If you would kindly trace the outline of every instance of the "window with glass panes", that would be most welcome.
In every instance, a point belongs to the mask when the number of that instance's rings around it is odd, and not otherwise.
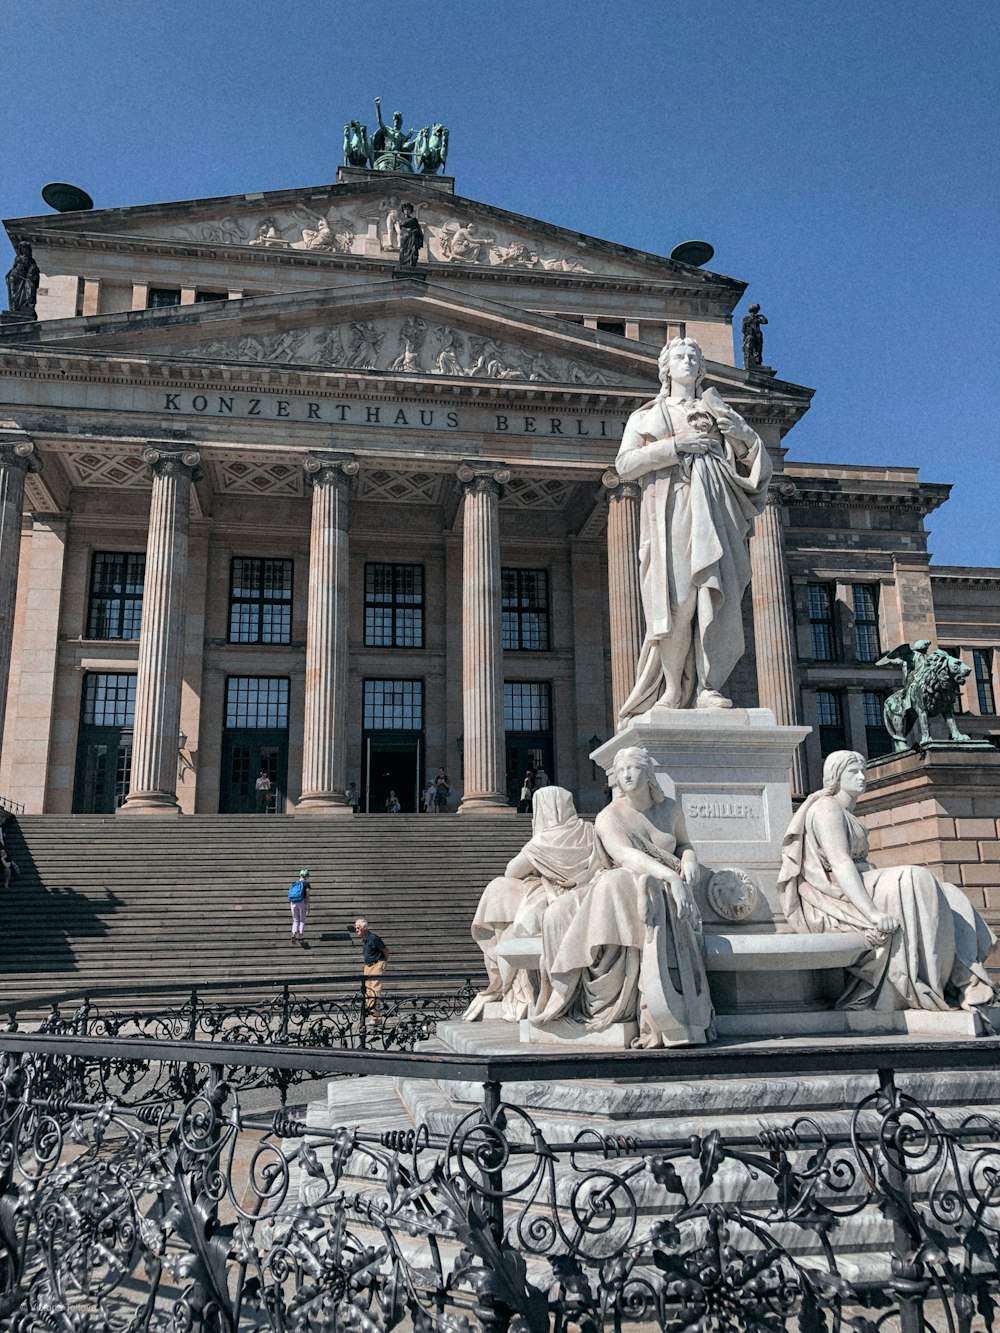
[[[992,678],[993,652],[989,649],[973,649],[973,661],[979,706],[981,714],[994,714],[996,710]]]
[[[423,682],[419,680],[370,679],[364,681],[363,704],[363,723],[365,731],[420,731],[423,727]]]
[[[818,729],[821,751],[824,758],[833,751],[846,748],[847,744],[844,722],[843,702],[839,691],[819,690],[816,692]]]
[[[179,288],[164,289],[166,288],[149,287],[147,293],[147,308],[161,308],[180,305],[181,299],[181,292]]]
[[[883,710],[886,694],[878,691],[863,691],[862,700],[866,738],[866,749],[868,757],[872,759],[891,753],[893,746],[892,740],[884,725]]]
[[[504,682],[504,727],[507,732],[540,733],[551,731],[551,688],[548,682],[514,682]]]
[[[374,647],[423,648],[424,584],[423,566],[418,564],[367,563],[365,569],[365,645]]]
[[[226,684],[225,727],[231,729],[256,730],[283,730],[288,728],[289,694],[289,678],[255,677],[228,677]]]
[[[83,724],[101,727],[133,728],[137,678],[135,673],[95,673],[86,673],[84,685]]]
[[[877,584],[859,584],[853,586],[854,635],[856,659],[863,662],[876,662],[881,654],[878,624],[878,609]]]
[[[818,661],[832,661],[837,659],[835,628],[835,609],[833,585],[825,583],[808,584],[808,615],[810,623],[812,658]]]
[[[145,553],[95,552],[92,561],[87,630],[87,638],[137,640],[140,634],[145,564]]]
[[[534,569],[502,569],[502,614],[503,648],[507,651],[548,651],[550,646],[549,627],[549,587],[547,570]]]
[[[232,560],[231,571],[229,641],[233,643],[268,644],[288,644],[291,640],[291,624],[293,561],[284,559],[238,557]]]

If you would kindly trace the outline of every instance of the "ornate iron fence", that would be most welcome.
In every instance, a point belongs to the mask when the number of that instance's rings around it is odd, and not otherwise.
[[[482,1104],[457,1106],[435,1127],[383,1133],[247,1112],[221,1075],[251,1053],[230,1043],[177,1043],[19,1034],[0,1036],[5,1065],[0,1096],[0,1319],[15,1333],[57,1330],[200,1330],[223,1333],[260,1327],[290,1333],[346,1329],[369,1333],[401,1326],[456,1333],[512,1327],[536,1333],[617,1329],[630,1322],[680,1330],[963,1330],[996,1328],[1000,1266],[1000,1122],[993,1114],[938,1111],[899,1089],[896,1073],[940,1067],[994,1069],[1000,1041],[916,1046],[877,1041],[862,1049],[659,1052],[588,1059],[553,1055],[495,1057],[261,1049],[253,1054],[265,1066],[482,1083]],[[871,1085],[837,1133],[807,1115],[755,1136],[692,1135],[641,1139],[586,1131],[558,1140],[503,1091],[504,1081],[762,1075],[814,1073],[819,1060],[826,1071],[872,1072]],[[166,1060],[208,1068],[205,1086],[184,1104],[77,1101],[56,1087],[56,1070],[66,1060]]]
[[[477,990],[467,977],[438,978],[430,990],[422,973],[397,972],[382,988],[376,1022],[362,980],[330,977],[324,994],[307,994],[293,982],[258,982],[245,998],[214,998],[221,987],[193,987],[181,994],[170,988],[150,988],[139,1003],[121,1005],[122,991],[109,987],[78,996],[61,995],[31,1006],[49,1010],[36,1026],[44,1034],[218,1042],[250,1045],[289,1045],[305,1049],[411,1051],[416,1043],[432,1036],[438,1023],[462,1014]],[[204,1081],[205,1069],[181,1063],[120,1058],[113,1060],[62,1062],[54,1079],[63,1092],[72,1080],[73,1096],[82,1100],[111,1100],[121,1105],[160,1097],[167,1101],[192,1097]],[[277,1088],[284,1104],[291,1086],[319,1075],[300,1068],[244,1067],[226,1069],[226,1080],[233,1089]],[[7,1032],[17,1031],[25,1020],[14,1010],[9,1011]],[[41,1066],[36,1072],[37,1087],[46,1076]],[[231,992],[233,983],[221,984]]]

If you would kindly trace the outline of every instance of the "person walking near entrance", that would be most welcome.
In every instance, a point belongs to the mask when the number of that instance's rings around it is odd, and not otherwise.
[[[260,774],[255,783],[255,800],[257,813],[266,813],[272,787],[271,779],[265,770],[261,770]]]
[[[390,790],[385,806],[386,813],[394,814],[401,812],[401,804],[394,790]]]
[[[308,947],[304,939],[304,933],[309,904],[309,869],[304,869],[299,871],[299,876],[288,890],[288,901],[290,906],[292,922],[291,933],[291,941],[293,945],[297,943],[302,947]]]
[[[382,979],[389,956],[389,951],[383,940],[374,932],[370,930],[366,919],[360,918],[355,921],[354,930],[361,942],[364,977],[365,1006],[368,1017],[377,1022],[380,1016],[380,999],[382,987]]]
[[[450,796],[450,788],[448,776],[443,767],[439,767],[434,783],[435,791],[434,810],[436,814],[446,813]]]

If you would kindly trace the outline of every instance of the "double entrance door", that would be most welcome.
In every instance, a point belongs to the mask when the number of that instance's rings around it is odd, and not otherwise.
[[[361,795],[361,810],[365,813],[384,813],[391,792],[395,794],[403,813],[412,813],[421,811],[423,737],[410,734],[375,733],[365,735]]]
[[[83,726],[81,730],[77,751],[77,764],[73,806],[74,813],[112,814],[122,805],[129,790],[132,753],[132,730],[113,727]]]
[[[288,759],[287,730],[228,730],[224,733],[220,813],[256,813],[284,814]],[[266,801],[259,800],[255,784],[262,771],[270,778],[271,786]]]

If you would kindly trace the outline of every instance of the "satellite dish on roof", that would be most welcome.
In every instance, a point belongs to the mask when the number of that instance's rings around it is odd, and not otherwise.
[[[702,266],[713,258],[715,252],[713,246],[705,240],[690,240],[679,244],[671,251],[670,258],[675,261],[694,267]]]
[[[45,185],[42,189],[41,194],[45,203],[58,212],[81,211],[94,209],[93,200],[87,192],[80,188],[64,182],[52,182]]]

